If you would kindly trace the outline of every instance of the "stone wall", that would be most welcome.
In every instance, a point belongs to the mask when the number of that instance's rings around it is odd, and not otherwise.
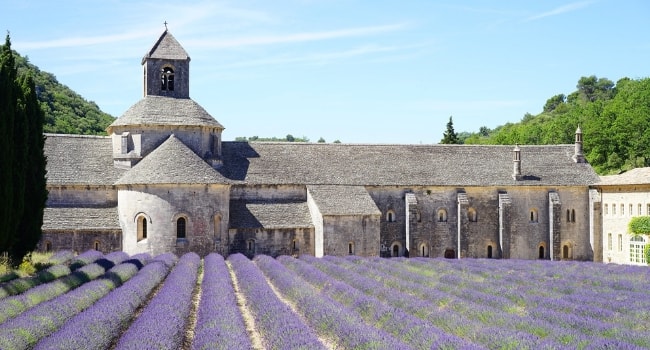
[[[290,255],[294,256],[305,255],[314,255],[314,232],[313,228],[288,228],[266,229],[243,229],[230,229],[226,243],[228,252],[226,256],[230,254],[240,253],[252,258],[253,256],[262,254],[276,257],[282,255]]]
[[[372,256],[378,256],[380,236],[379,215],[338,215],[336,216],[323,216],[324,236],[324,254],[340,256],[345,255]]]
[[[114,186],[78,186],[70,185],[66,186],[63,185],[59,186],[48,186],[48,197],[46,207],[113,207],[117,206],[117,192]]]
[[[153,185],[145,186],[134,186],[122,187],[118,190],[119,212],[120,224],[123,230],[123,250],[130,254],[145,252],[155,255],[165,252],[177,252],[193,251],[203,255],[212,251],[226,253],[222,244],[225,240],[227,233],[229,213],[229,187],[225,185]],[[137,236],[138,226],[137,219],[143,216],[147,221],[147,238],[139,241]],[[178,239],[176,234],[177,220],[181,217],[186,219],[186,238]]]
[[[106,253],[116,251],[120,251],[122,248],[121,244],[122,234],[120,230],[73,230],[69,231],[45,231],[42,236],[37,246],[37,250],[42,251],[71,250],[78,253],[93,249]]]

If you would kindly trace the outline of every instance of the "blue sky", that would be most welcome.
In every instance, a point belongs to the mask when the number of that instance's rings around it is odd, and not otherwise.
[[[322,0],[162,1],[26,1],[4,1],[0,15],[0,27],[10,31],[13,48],[89,100],[95,101],[101,109],[117,117],[142,97],[142,57],[164,30],[163,22],[191,56],[190,96],[225,126],[224,140],[231,140],[238,136],[305,136],[315,142],[320,138],[355,143],[439,143],[449,117],[453,116],[456,131],[477,131],[481,125],[493,128],[508,122],[518,122],[526,113],[539,114],[546,100],[554,95],[573,92],[579,77],[593,75],[616,81],[625,76],[633,79],[650,77],[650,2],[639,0],[548,1]]]

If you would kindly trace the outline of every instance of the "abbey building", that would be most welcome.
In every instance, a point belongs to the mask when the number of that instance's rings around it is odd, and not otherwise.
[[[412,256],[462,258],[574,259],[602,261],[602,235],[599,228],[600,198],[590,186],[600,180],[582,154],[582,133],[578,128],[574,145],[535,146],[414,145],[233,142],[222,141],[224,126],[189,96],[190,57],[169,31],[164,32],[142,59],[145,95],[107,128],[108,136],[47,135],[46,146],[49,197],[39,249],[65,249],[161,253],[166,251],[231,254],[308,255]]]

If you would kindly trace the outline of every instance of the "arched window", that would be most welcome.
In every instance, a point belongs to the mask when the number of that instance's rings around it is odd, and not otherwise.
[[[470,222],[477,222],[477,213],[475,209],[473,208],[469,208],[468,211],[468,218]]]
[[[487,258],[492,258],[493,256],[493,249],[492,245],[488,245],[487,250]]]
[[[139,241],[143,240],[147,238],[147,219],[144,215],[140,215],[137,219],[137,241]]]
[[[161,69],[161,89],[164,91],[174,91],[174,72],[172,68],[170,67],[165,67]]]
[[[421,243],[419,247],[418,251],[421,257],[429,257],[429,248],[427,244],[425,243]]]
[[[100,242],[96,240],[97,241],[94,241],[93,245],[93,249],[99,251],[100,249]]]
[[[393,210],[389,210],[386,215],[386,221],[389,222],[395,222],[396,218],[395,216],[395,212]]]
[[[566,211],[566,221],[569,222],[571,221],[570,212],[570,211],[568,208]]]
[[[45,244],[45,252],[49,252],[52,251],[52,243],[50,241],[46,241]]]
[[[620,252],[622,251],[622,247],[623,243],[622,234],[618,234],[618,251]]]
[[[254,254],[255,252],[255,240],[253,239],[248,239],[246,242],[246,248],[248,253]]]
[[[215,214],[214,217],[214,235],[216,239],[219,239],[221,235],[221,224],[222,218],[221,214]]]
[[[575,209],[571,209],[571,222],[575,222]]]
[[[538,213],[537,209],[533,208],[531,208],[529,213],[530,215],[530,222],[533,223],[537,223],[538,221]]]
[[[439,209],[437,213],[437,221],[440,222],[447,222],[447,211],[444,209]]]
[[[181,217],[177,219],[176,226],[176,235],[178,239],[182,239],[186,238],[186,219],[183,217]]]
[[[638,235],[630,238],[630,262],[642,264],[646,264],[646,259],[644,251],[646,244],[645,240],[642,236]]]
[[[348,254],[350,255],[354,255],[354,244],[353,242],[349,242],[348,245]]]
[[[417,222],[421,222],[421,214],[419,210],[417,210],[416,213],[416,220]]]

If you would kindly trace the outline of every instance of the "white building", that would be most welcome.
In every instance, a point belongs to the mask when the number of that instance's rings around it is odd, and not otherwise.
[[[632,217],[650,215],[650,167],[634,169],[619,175],[601,176],[601,181],[595,186],[601,194],[603,262],[608,263],[647,265],[646,259],[643,253],[645,246],[648,242],[648,236],[634,236],[628,233],[628,225]]]

